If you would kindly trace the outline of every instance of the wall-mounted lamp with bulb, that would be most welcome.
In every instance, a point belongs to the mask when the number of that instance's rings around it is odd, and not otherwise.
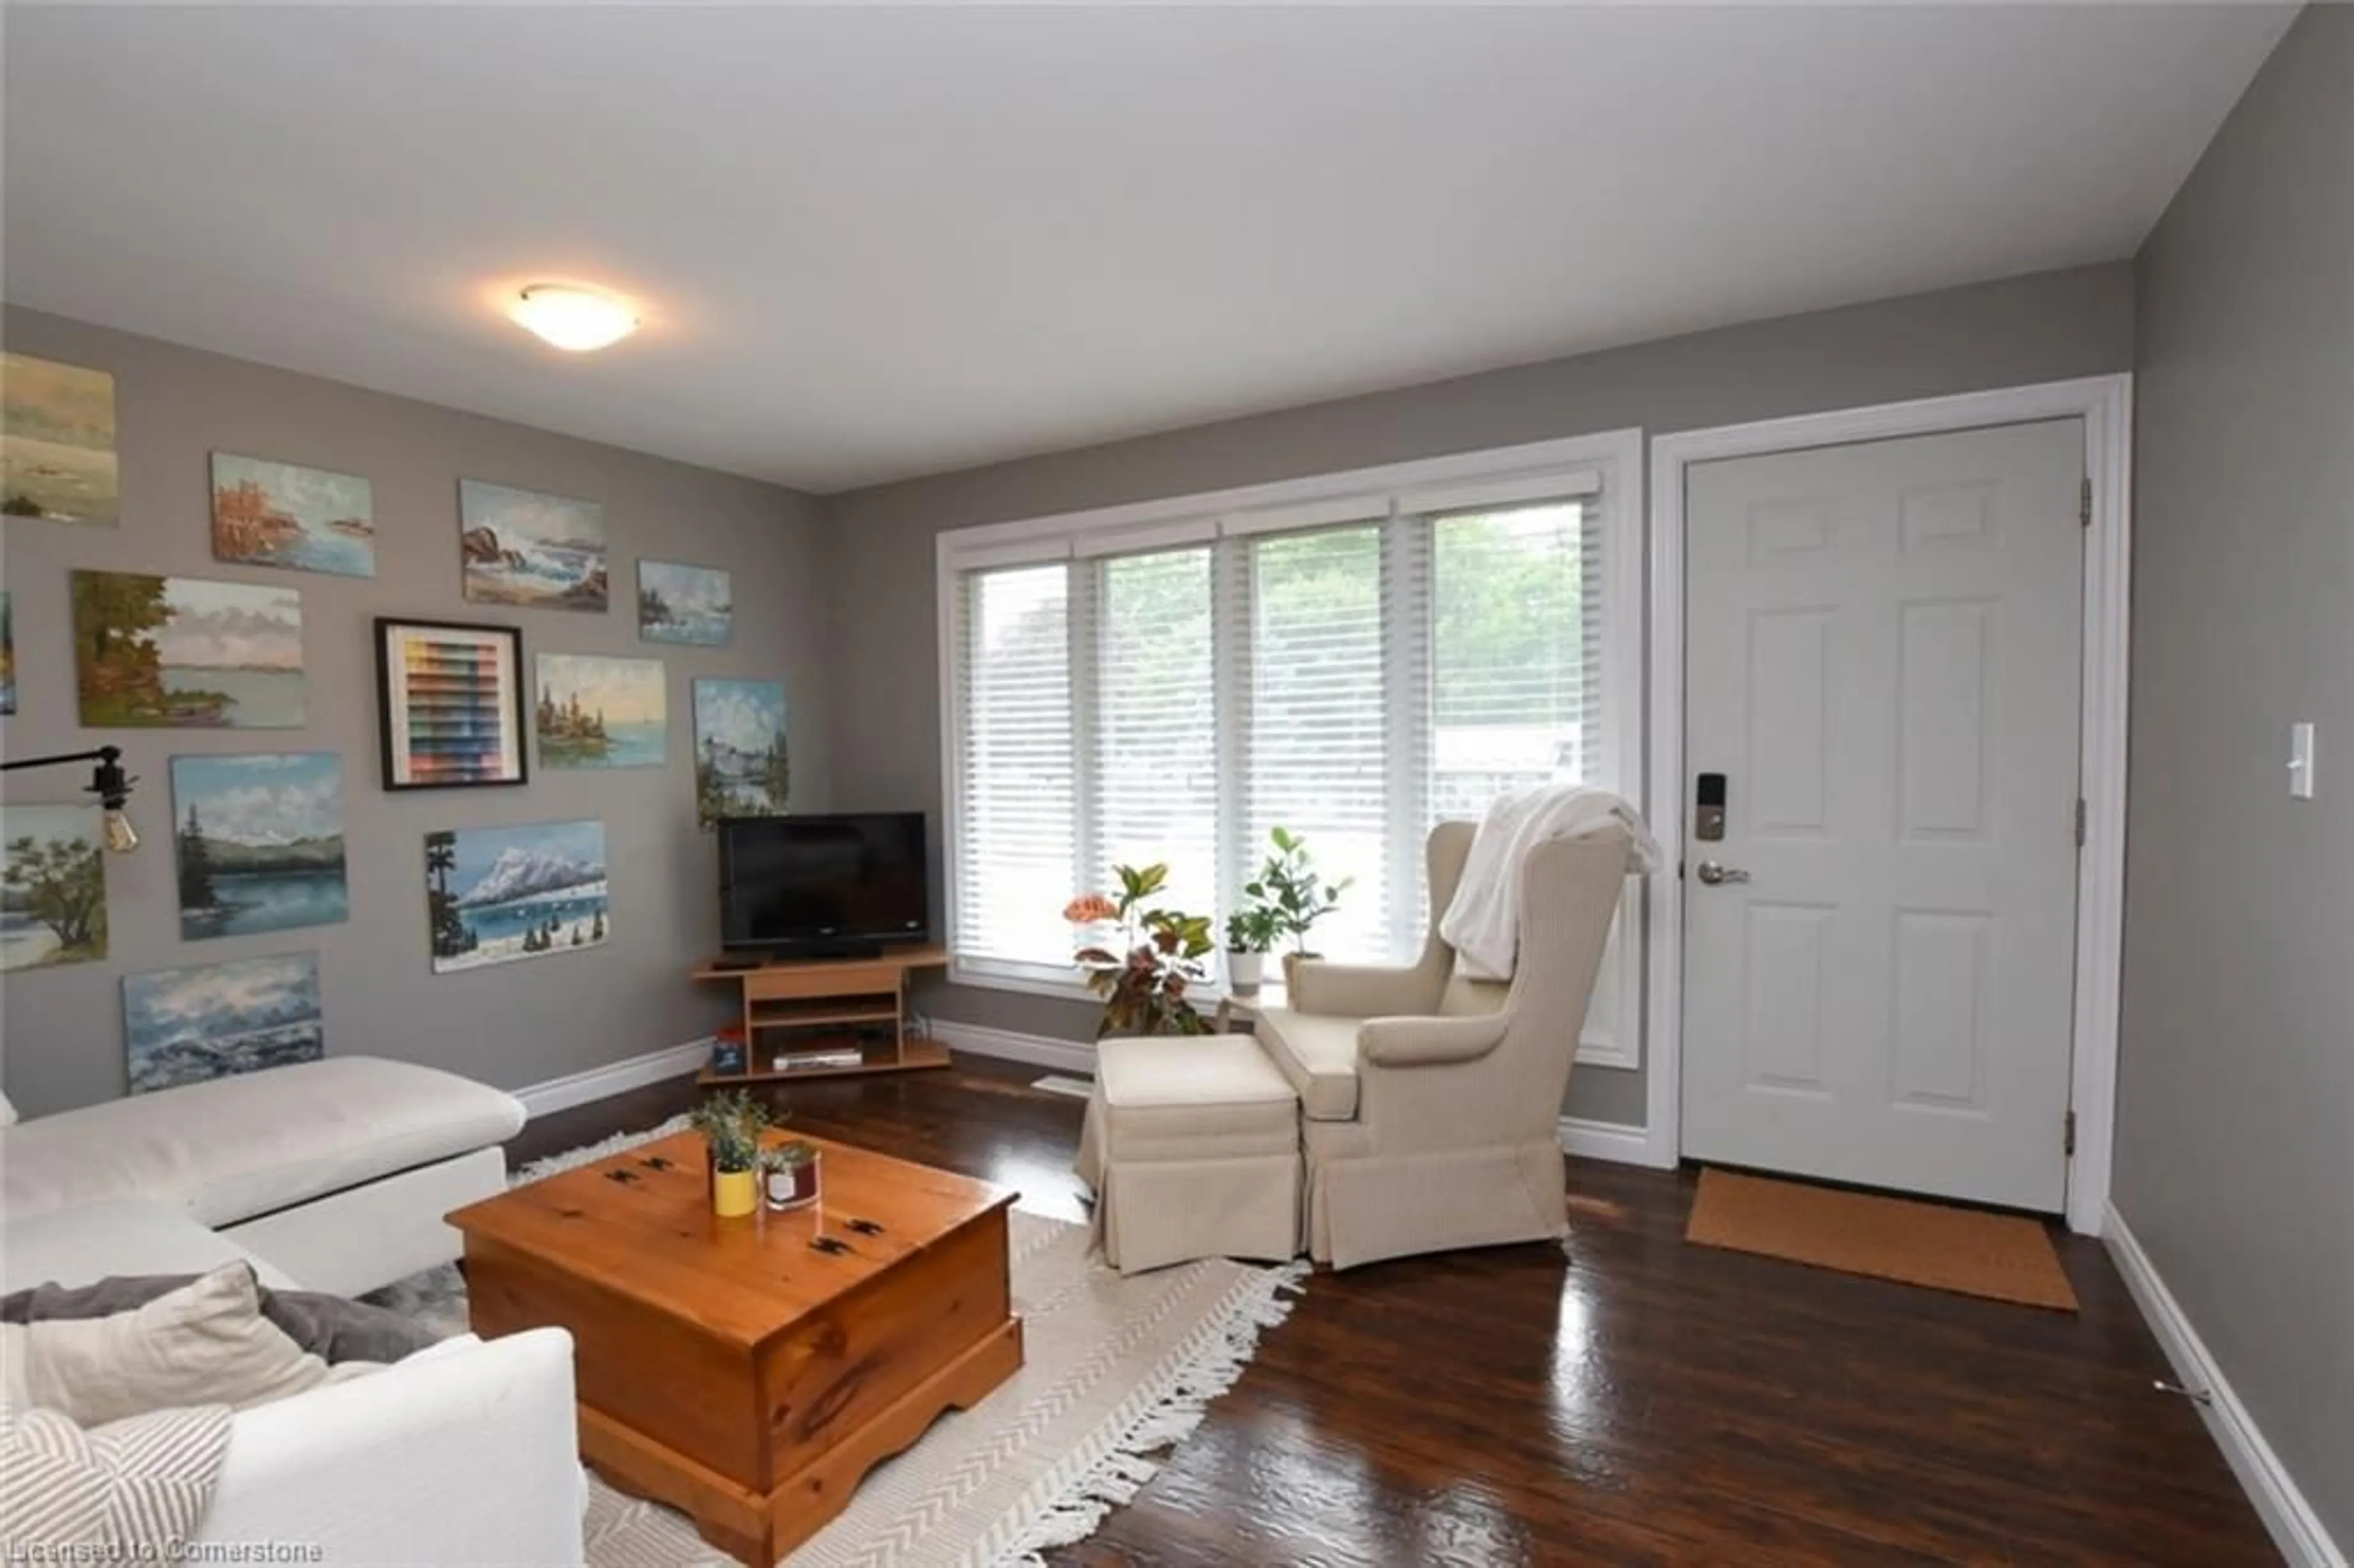
[[[87,792],[97,795],[103,809],[102,838],[107,850],[116,853],[127,853],[138,847],[139,838],[124,810],[136,777],[126,776],[121,765],[121,748],[107,746],[85,751],[0,762],[0,771],[89,762],[96,763]]]

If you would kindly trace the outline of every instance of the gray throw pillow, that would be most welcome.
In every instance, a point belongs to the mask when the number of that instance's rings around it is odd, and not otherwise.
[[[355,1361],[390,1363],[437,1342],[438,1336],[417,1323],[384,1308],[323,1293],[273,1290],[262,1286],[258,1293],[262,1316],[303,1349],[331,1365]],[[0,1298],[0,1323],[26,1324],[41,1321],[90,1319],[130,1311],[193,1283],[199,1276],[111,1277],[88,1286],[68,1287],[51,1282]]]

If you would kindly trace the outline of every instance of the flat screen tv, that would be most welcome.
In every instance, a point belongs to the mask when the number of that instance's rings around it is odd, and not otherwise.
[[[723,947],[732,952],[820,957],[866,955],[889,943],[923,942],[930,937],[925,821],[921,813],[783,816],[724,819],[717,822]]]

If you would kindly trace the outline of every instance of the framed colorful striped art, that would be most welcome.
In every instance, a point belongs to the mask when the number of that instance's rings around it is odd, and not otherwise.
[[[395,789],[519,785],[527,781],[520,630],[514,627],[376,619],[384,788]]]

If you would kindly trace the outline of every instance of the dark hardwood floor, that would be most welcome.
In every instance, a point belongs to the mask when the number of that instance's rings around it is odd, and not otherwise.
[[[1694,1177],[1573,1160],[1570,1246],[1529,1245],[1398,1262],[1314,1277],[1297,1310],[1159,1477],[1088,1542],[1053,1559],[1069,1565],[1737,1563],[2271,1564],[2280,1560],[2190,1406],[2151,1387],[2168,1369],[2100,1245],[2063,1236],[2060,1250],[2084,1307],[2079,1317],[1957,1297],[1683,1244]],[[961,1057],[951,1071],[794,1085],[795,1127],[1015,1186],[1031,1211],[1070,1220],[1085,1216],[1070,1166],[1082,1106],[1028,1087],[1038,1069]],[[693,1102],[683,1079],[535,1120],[510,1150],[516,1162],[661,1120]]]

